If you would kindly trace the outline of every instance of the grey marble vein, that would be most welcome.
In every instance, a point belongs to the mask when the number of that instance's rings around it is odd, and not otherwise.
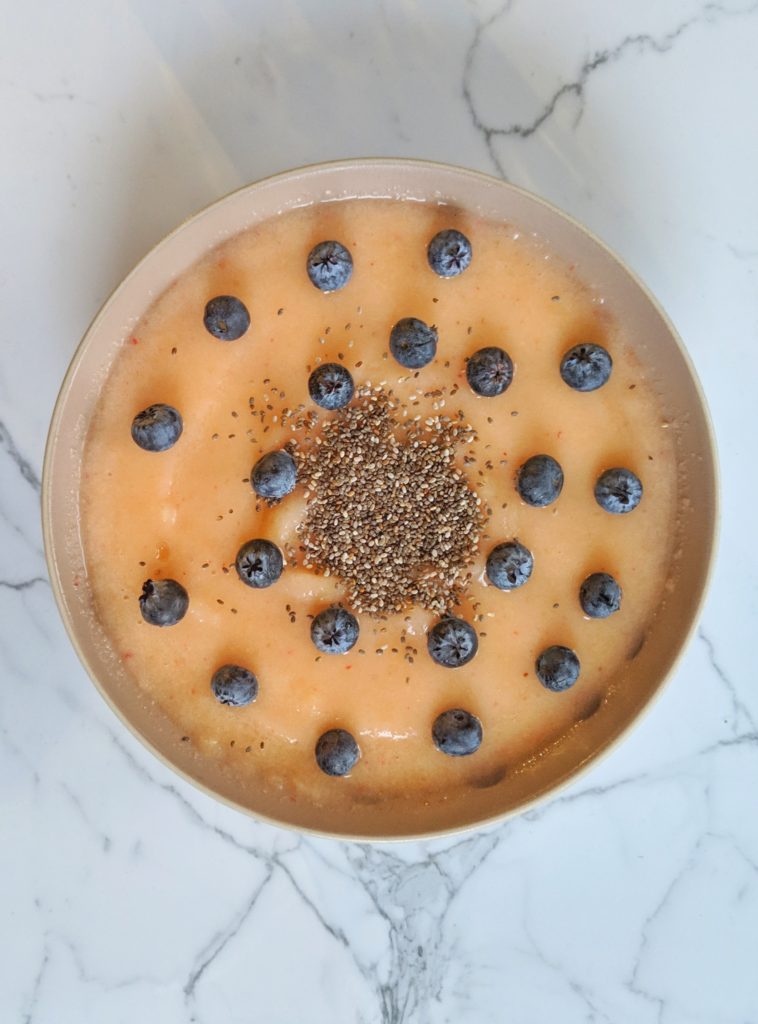
[[[25,530],[7,516],[2,508],[0,508],[0,521],[6,525],[31,551],[41,559],[44,559],[44,552],[41,545],[33,541]]]
[[[727,739],[718,740],[711,743],[697,751],[695,756],[701,757],[710,755],[720,750],[725,749],[743,747],[758,747],[758,732],[749,732],[737,735]]]
[[[266,860],[265,854],[255,847],[242,842],[229,832],[208,822],[197,809],[179,790],[175,785],[158,781],[134,756],[121,741],[119,737],[106,724],[97,721],[101,728],[106,732],[116,749],[120,752],[131,769],[145,782],[161,790],[172,798],[181,808],[189,820],[212,833],[218,838],[245,853],[261,860]]]
[[[750,263],[758,260],[758,249],[746,248],[727,243],[727,249],[738,261]]]
[[[111,849],[112,845],[112,839],[105,833],[99,829],[86,812],[80,799],[67,783],[61,782],[61,788],[76,810],[80,818],[97,839],[100,847],[104,853],[108,853]]]
[[[698,854],[704,844],[704,836],[700,834],[683,864],[674,872],[662,894],[651,911],[646,916],[640,930],[640,939],[626,984],[629,992],[658,1007],[658,1021],[662,1021],[666,1006],[666,1000],[648,991],[641,983],[639,977],[650,940],[650,932],[655,923],[667,907],[683,876],[694,867]]]
[[[494,150],[493,139],[511,137],[527,139],[536,133],[554,114],[561,101],[568,96],[576,97],[580,105],[575,124],[581,119],[586,87],[591,76],[601,67],[614,63],[631,52],[664,54],[671,50],[679,39],[697,25],[712,24],[723,18],[751,16],[758,11],[758,2],[741,8],[728,8],[718,3],[707,3],[700,11],[683,21],[679,25],[660,36],[642,33],[625,36],[615,47],[598,51],[583,62],[575,78],[562,84],[547,100],[540,111],[530,122],[515,122],[502,126],[487,125],[477,114],[470,81],[477,49],[487,29],[509,9],[510,4],[478,26],[472,44],[466,57],[463,85],[463,96],[476,128],[484,137],[487,148],[499,174],[503,175],[502,165]]]
[[[267,879],[275,869],[281,871],[287,878],[303,902],[310,910],[326,932],[349,951],[350,943],[342,930],[330,924],[318,907],[306,894],[289,867],[282,858],[290,850],[269,854],[259,848],[243,843],[229,832],[207,821],[187,798],[172,784],[159,782],[140,764],[110,729],[104,727],[113,743],[126,759],[130,767],[145,781],[159,788],[177,802],[194,823],[207,830],[222,841],[231,845],[242,852],[267,865]],[[213,957],[214,958],[222,951],[218,948]],[[299,845],[299,839],[294,838],[295,845]],[[209,965],[205,964],[203,970]]]
[[[77,100],[78,98],[74,92],[55,92],[45,93],[36,91],[32,94],[36,100],[43,103],[53,102],[62,100],[72,102]]]
[[[48,946],[46,941],[43,951],[43,956],[34,979],[28,1005],[23,1018],[23,1024],[34,1024],[34,1019],[42,983],[50,960],[50,954]]]
[[[649,990],[640,982],[640,975],[646,958],[649,954],[650,940],[650,933],[669,908],[674,894],[682,884],[684,879],[696,869],[707,848],[713,846],[724,847],[734,852],[753,874],[758,874],[758,865],[752,857],[748,855],[733,835],[718,833],[707,827],[697,838],[686,858],[680,864],[671,877],[662,894],[646,917],[641,928],[639,945],[635,954],[630,974],[626,984],[629,991],[634,995],[640,997],[658,1008],[658,1021],[662,1021],[669,1005],[670,1000]],[[747,886],[743,885],[736,895],[736,902],[743,901],[747,893]],[[756,991],[755,1009],[758,1013],[758,989]],[[676,1019],[686,1019],[680,1016]]]
[[[4,726],[0,728],[0,743],[7,752],[17,761],[21,764],[31,777],[33,785],[37,788],[40,784],[41,780],[37,766],[32,757],[12,740],[7,730]],[[0,712],[2,708],[0,705]]]
[[[514,0],[508,0],[505,4],[488,18],[483,21],[477,23],[472,40],[465,54],[462,82],[462,93],[465,104],[474,126],[483,137],[488,154],[498,176],[504,180],[508,180],[504,167],[493,145],[493,138],[497,131],[483,123],[477,112],[471,89],[471,79],[476,55],[482,39],[488,29],[511,10]]]
[[[378,983],[382,1024],[396,1024],[417,1020],[429,1000],[440,1000],[448,956],[445,923],[455,900],[459,898],[466,883],[497,847],[509,829],[502,825],[500,829],[467,836],[438,852],[427,849],[422,859],[408,864],[388,848],[356,844],[349,845],[345,853],[355,872],[356,879],[368,895],[377,912],[388,926],[389,967],[385,978]]]
[[[214,937],[190,975],[184,991],[192,999],[198,982],[207,968],[227,947],[251,912],[260,893],[277,870],[284,874],[304,906],[308,908],[320,925],[350,956],[360,976],[376,991],[382,1024],[397,1024],[411,1020],[428,999],[439,997],[444,975],[445,956],[442,952],[444,922],[452,904],[467,881],[497,846],[503,835],[503,829],[489,834],[467,837],[439,852],[426,851],[422,859],[409,864],[390,850],[361,844],[345,844],[345,854],[354,871],[346,876],[365,890],[379,915],[387,925],[389,968],[385,978],[378,978],[375,962],[364,959],[342,927],[332,922],[304,889],[284,859],[290,851],[261,856],[267,865],[266,878],[227,930]],[[457,866],[463,849],[465,866],[462,870]],[[420,892],[429,898],[418,899]]]
[[[714,838],[722,841],[730,846],[746,864],[754,874],[758,875],[758,862],[747,853],[743,848],[741,844],[737,842],[733,835],[711,832],[708,834]]]
[[[141,972],[137,974],[128,974],[115,979],[93,972],[88,966],[81,951],[76,944],[67,934],[49,932],[47,936],[51,944],[54,942],[65,949],[69,954],[77,976],[80,982],[86,986],[94,986],[103,991],[111,994],[119,991],[142,986],[152,986],[165,983],[164,980],[147,972]]]
[[[348,952],[362,977],[373,984],[377,984],[372,964],[364,964],[357,955],[354,947],[341,928],[331,923],[314,901],[306,893],[283,858],[285,854],[269,853],[241,842],[230,833],[208,822],[174,785],[157,781],[133,756],[113,733],[107,729],[111,739],[130,765],[144,781],[159,788],[179,804],[192,821],[218,838],[266,865],[266,877],[228,928],[211,940],[190,973],[184,988],[188,1004],[194,1000],[196,987],[205,971],[227,948],[253,910],[258,898],[275,871],[280,871],[285,875],[305,907],[309,909],[322,928]],[[409,1003],[417,1004],[417,973],[409,970],[409,961],[405,955],[409,937],[400,938],[397,922],[387,913],[377,891],[370,886],[365,875],[358,871],[355,879],[368,890],[377,909],[388,924],[390,945],[394,954],[393,965],[388,983],[378,985],[378,998],[382,1007],[382,1024],[397,1024],[408,1019],[406,1013]],[[395,868],[389,870],[389,877],[394,883],[393,892],[405,877],[406,866],[388,853],[382,862]],[[435,857],[429,856],[425,866],[446,878],[437,865]],[[354,846],[367,858],[373,857],[374,848]],[[449,888],[446,907],[458,890]],[[493,848],[497,840],[492,839],[487,853]],[[418,944],[416,937],[410,944]],[[193,1015],[192,1022],[199,1019]]]
[[[0,587],[17,592],[21,592],[29,589],[39,584],[47,585],[49,581],[44,577],[39,576],[28,579],[17,581],[4,580],[0,579]]]
[[[597,996],[584,985],[569,974],[566,968],[547,955],[538,942],[529,923],[528,917],[525,913],[523,920],[524,931],[530,943],[532,951],[542,965],[557,976],[587,1009],[586,1021],[590,1024],[599,1021],[604,1021],[608,1024],[616,1024],[598,1005]]]
[[[717,660],[715,648],[713,642],[705,631],[702,625],[698,628],[697,635],[705,647],[707,652],[709,662],[717,677],[722,682],[728,693],[731,701],[733,714],[732,727],[736,734],[740,727],[739,717],[743,717],[752,732],[757,732],[758,728],[750,710],[744,702],[740,699],[737,687]]]
[[[348,951],[352,952],[349,940],[342,929],[331,924],[326,918],[315,902],[309,898],[305,891],[296,879],[291,869],[284,863],[279,855],[274,855],[271,859],[272,863],[284,873],[298,896],[309,909],[326,932]]]
[[[9,605],[19,609],[16,614],[23,615],[25,622],[33,627],[48,649],[55,648],[55,639],[53,633],[53,623],[57,620],[52,616],[57,616],[47,578],[38,576],[19,581],[12,580],[4,581],[0,580],[0,590],[5,590],[11,595],[19,595],[19,600],[13,600]],[[23,667],[26,652],[15,643],[0,644],[0,650],[13,670],[25,674]],[[19,531],[25,540],[25,535]]]
[[[272,872],[270,868],[262,880],[254,889],[245,905],[226,929],[214,936],[199,956],[197,964],[193,968],[183,988],[185,1004],[190,1014],[190,1022],[197,1022],[198,1018],[194,1009],[195,993],[198,984],[206,971],[225,950],[236,936],[253,911],[257,902],[271,880]]]
[[[18,448],[9,430],[4,422],[0,421],[0,449],[4,450],[18,469],[22,477],[35,491],[39,492],[41,487],[40,478],[31,464],[22,454]]]
[[[650,772],[641,772],[632,776],[623,777],[605,785],[597,785],[574,789],[550,800],[544,804],[526,812],[522,816],[525,821],[538,821],[559,807],[581,801],[605,796],[620,789],[636,785],[650,780]]]

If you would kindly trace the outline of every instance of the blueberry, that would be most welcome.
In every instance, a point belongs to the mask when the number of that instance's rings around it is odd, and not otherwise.
[[[643,488],[640,480],[635,474],[626,468],[616,467],[604,471],[596,482],[594,490],[596,501],[606,511],[613,514],[622,514],[627,513],[635,509],[642,498]]]
[[[311,639],[318,650],[327,654],[344,654],[354,646],[358,638],[359,632],[358,620],[348,611],[338,606],[334,606],[323,610],[314,617],[311,624]]]
[[[245,543],[240,549],[236,557],[235,565],[240,579],[248,586],[258,589],[267,588],[278,580],[283,570],[283,560],[282,555],[278,547],[267,540],[261,539],[255,539]]]
[[[471,356],[466,365],[466,374],[469,385],[476,394],[485,397],[495,397],[506,391],[513,379],[513,364],[508,354],[501,348],[492,346],[480,349]]]
[[[187,611],[189,603],[189,596],[184,587],[173,579],[157,580],[149,579],[144,582],[139,600],[140,609],[143,619],[149,624],[162,627],[175,625],[183,618]]]
[[[250,325],[250,317],[247,308],[237,297],[222,295],[211,299],[206,305],[204,313],[204,324],[209,333],[220,340],[227,341],[237,340],[245,334]]]
[[[478,718],[465,710],[456,708],[445,711],[435,719],[432,729],[432,735],[436,748],[448,756],[464,756],[472,754],[479,749],[482,739],[482,727]]]
[[[612,367],[612,360],[610,354],[602,347],[595,344],[583,343],[575,346],[564,354],[561,362],[560,371],[563,381],[572,388],[581,392],[591,392],[603,386],[609,379]]]
[[[441,277],[448,278],[458,276],[470,265],[472,257],[472,249],[470,241],[459,231],[452,229],[448,229],[440,232],[433,237],[429,244],[427,252],[428,261],[432,270]]]
[[[280,450],[267,453],[254,466],[251,475],[252,488],[259,497],[271,500],[281,499],[293,490],[297,481],[296,465],[291,455],[287,451]]]
[[[602,571],[588,576],[580,586],[580,602],[585,614],[592,618],[606,618],[620,609],[622,594],[621,587],[611,575]]]
[[[562,490],[564,479],[561,467],[557,461],[548,455],[540,454],[530,458],[520,467],[517,477],[517,488],[520,495],[525,502],[534,507],[544,507],[554,502],[559,496]]]
[[[427,636],[427,644],[429,653],[433,660],[444,667],[454,668],[463,666],[472,660],[477,653],[478,645],[478,637],[473,627],[465,621],[454,617],[448,617],[441,620],[430,629]]]
[[[533,569],[534,562],[532,553],[523,545],[516,541],[511,541],[497,545],[491,550],[486,562],[486,574],[490,582],[500,590],[511,590],[516,589],[524,585],[530,577]]]
[[[360,751],[357,743],[353,736],[345,730],[337,728],[329,730],[322,735],[317,742],[315,750],[315,758],[320,769],[329,776],[340,777],[349,775],[351,771],[360,758]]]
[[[162,452],[172,447],[180,437],[183,427],[181,415],[174,407],[164,404],[155,404],[146,408],[135,416],[131,428],[131,436],[135,443],[145,451],[154,452]]]
[[[548,648],[541,653],[536,661],[535,669],[540,682],[548,689],[555,692],[559,692],[569,689],[578,679],[580,672],[580,663],[578,658],[572,650],[563,646],[556,645]]]
[[[245,706],[255,701],[258,693],[258,682],[256,676],[246,668],[233,664],[226,664],[219,668],[214,674],[211,681],[211,688],[214,695],[221,704],[237,707]]]
[[[324,292],[331,292],[346,286],[352,274],[353,262],[350,253],[341,243],[332,240],[319,243],[310,251],[307,261],[307,273],[313,285]]]
[[[317,367],[310,375],[308,385],[310,397],[320,407],[329,410],[334,410],[347,406],[354,396],[354,384],[350,372],[342,365],[338,363],[327,363]]]
[[[436,353],[438,335],[435,326],[429,326],[421,320],[409,316],[397,322],[390,333],[390,350],[395,359],[404,367],[410,369],[419,369],[425,366],[433,360]]]

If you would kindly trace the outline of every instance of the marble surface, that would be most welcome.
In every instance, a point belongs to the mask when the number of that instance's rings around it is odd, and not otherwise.
[[[380,1024],[561,1021],[625,1024],[757,1024],[756,956],[758,934],[758,692],[752,653],[758,598],[753,390],[758,370],[758,147],[755,130],[758,3],[681,0],[615,5],[596,0],[481,2],[369,0],[105,0],[4,4],[0,52],[2,235],[0,254],[0,903],[0,1020],[14,1024],[312,1022]],[[710,401],[720,444],[724,501],[720,558],[701,627],[664,697],[622,748],[558,799],[497,828],[443,841],[381,847],[306,839],[248,820],[183,784],[126,733],[91,686],[67,642],[46,579],[38,512],[42,449],[55,393],[78,339],[104,297],[148,247],[193,210],[242,183],[299,163],[355,155],[410,155],[454,162],[496,173],[546,196],[588,224],[623,255],[657,293],[687,342]]]

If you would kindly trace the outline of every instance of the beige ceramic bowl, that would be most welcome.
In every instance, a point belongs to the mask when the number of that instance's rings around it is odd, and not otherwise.
[[[536,197],[485,175],[423,161],[359,160],[314,166],[282,174],[241,189],[202,211],[165,239],[137,266],[105,304],[82,340],[64,380],[51,423],[45,460],[42,498],[45,545],[52,585],[67,631],[88,673],[118,716],[153,752],[185,778],[233,806],[279,824],[340,837],[395,838],[436,834],[481,824],[515,812],[555,791],[621,739],[663,685],[692,631],[703,598],[714,549],[717,495],[714,443],[703,396],[690,363],[672,327],[651,296],[615,256],[581,226]],[[141,692],[114,657],[92,610],[92,597],[86,586],[73,587],[74,577],[87,578],[79,526],[79,476],[84,439],[102,384],[124,339],[153,300],[211,247],[244,228],[293,207],[355,197],[386,197],[450,203],[539,234],[557,254],[575,265],[580,278],[599,289],[618,318],[630,327],[641,359],[659,383],[664,414],[675,428],[679,462],[681,550],[675,585],[656,616],[643,647],[625,671],[623,689],[531,767],[505,777],[450,804],[441,792],[439,802],[361,805],[335,811],[294,804],[276,793],[263,794],[242,788],[211,763],[197,760],[159,710],[145,704]]]

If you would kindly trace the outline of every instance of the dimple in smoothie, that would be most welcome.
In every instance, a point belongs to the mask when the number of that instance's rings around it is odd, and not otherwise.
[[[446,206],[383,200],[354,200],[294,210],[244,231],[212,251],[153,303],[114,362],[89,431],[83,467],[82,532],[96,613],[110,643],[148,702],[159,704],[184,743],[243,784],[330,806],[387,799],[454,799],[469,788],[492,785],[565,737],[617,691],[661,601],[670,567],[676,504],[675,452],[651,382],[611,309],[537,238]]]

